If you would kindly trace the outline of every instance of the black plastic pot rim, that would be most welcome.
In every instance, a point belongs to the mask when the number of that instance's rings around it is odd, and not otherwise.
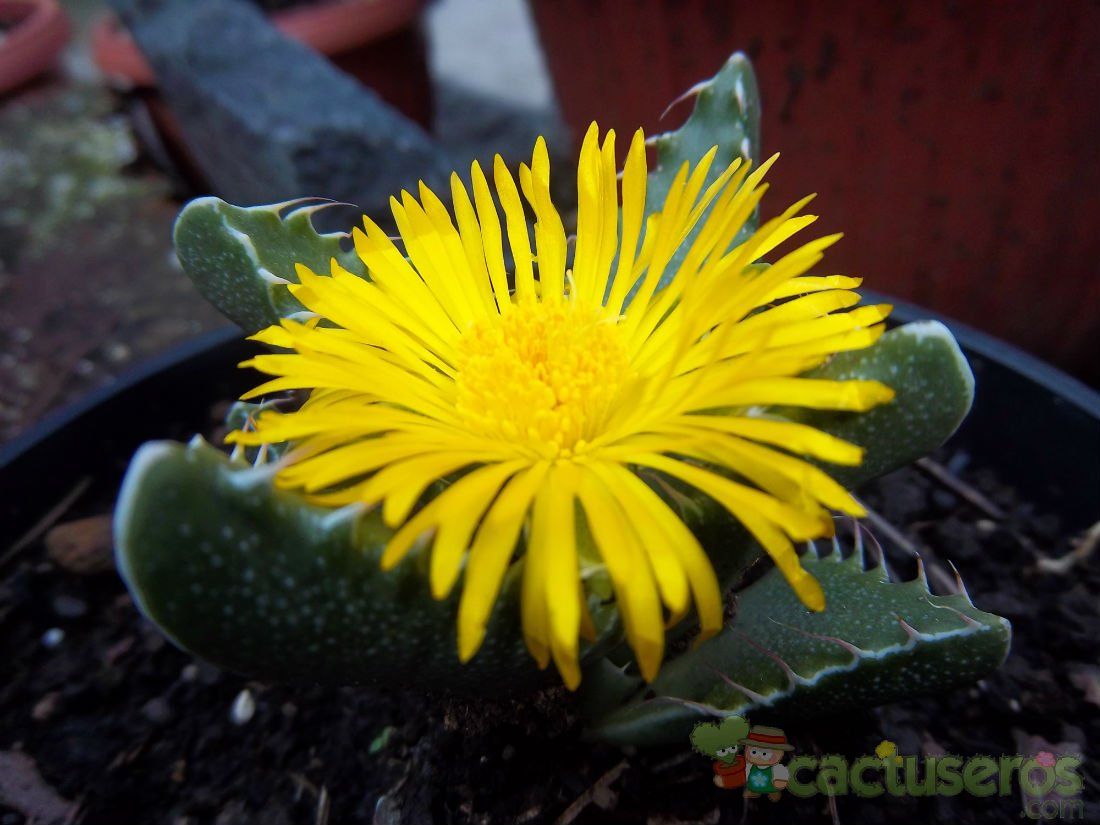
[[[861,289],[861,295],[866,303],[885,302],[895,306],[891,318],[895,322],[906,323],[918,320],[938,320],[945,324],[956,338],[963,349],[976,353],[1015,372],[1072,404],[1100,422],[1100,393],[1056,367],[1009,343],[956,320],[937,314],[918,305],[870,290]]]
[[[41,420],[0,447],[0,472],[22,455],[76,421],[84,414],[108,399],[129,389],[150,377],[184,362],[200,354],[239,339],[244,333],[237,326],[226,326],[198,336],[143,361],[125,372],[113,381],[48,414]]]

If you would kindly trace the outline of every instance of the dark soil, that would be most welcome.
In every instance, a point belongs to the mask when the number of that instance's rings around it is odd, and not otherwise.
[[[831,812],[824,798],[755,800],[745,814],[740,794],[713,787],[710,764],[687,746],[628,751],[583,741],[568,695],[554,691],[514,704],[490,704],[368,690],[264,685],[215,669],[172,647],[138,614],[114,572],[77,574],[55,565],[39,542],[8,563],[0,589],[0,758],[0,771],[21,771],[0,782],[0,794],[37,770],[43,783],[35,804],[73,802],[80,807],[72,819],[89,825],[283,823],[616,822],[1001,822],[1022,820],[1020,796],[934,799],[838,797]],[[1015,633],[1011,655],[1001,670],[971,688],[787,730],[799,753],[869,754],[883,738],[894,741],[902,754],[988,754],[1080,751],[1084,756],[1086,821],[1100,822],[1095,765],[1100,764],[1100,712],[1095,665],[1100,656],[1100,567],[1095,556],[1062,573],[1041,571],[1038,560],[1067,554],[1073,545],[1054,518],[1038,513],[981,468],[963,467],[965,456],[944,452],[939,460],[1005,511],[998,521],[916,468],[895,473],[865,491],[867,502],[925,552],[934,588],[944,586],[947,559],[957,564],[978,607],[1009,617]],[[108,512],[114,488],[88,491],[62,520]],[[255,715],[238,725],[230,711],[244,690],[255,700]],[[916,568],[903,551],[888,544],[886,552],[899,576],[909,577]],[[0,797],[0,825],[29,823],[27,812],[4,807]],[[34,760],[10,761],[14,751]]]

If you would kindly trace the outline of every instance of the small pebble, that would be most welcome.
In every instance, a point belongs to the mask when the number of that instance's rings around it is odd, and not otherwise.
[[[989,519],[981,519],[975,522],[975,527],[980,533],[988,535],[994,532],[998,528],[995,522]]]
[[[48,630],[44,633],[41,640],[43,645],[49,649],[53,649],[57,647],[64,641],[65,635],[63,630],[55,627]]]
[[[501,757],[503,761],[509,761],[514,758],[516,753],[516,749],[513,745],[509,744],[504,747],[502,751]]]
[[[208,686],[216,684],[221,680],[222,675],[222,671],[216,667],[206,662],[197,662],[199,679],[201,683]]]
[[[64,523],[56,526],[47,533],[44,539],[49,559],[67,571],[83,575],[114,571],[112,528],[110,516],[94,516]]]
[[[163,648],[166,642],[164,637],[158,628],[150,621],[146,620],[142,620],[140,627],[142,638],[142,645],[146,652],[150,653],[154,653]]]
[[[1011,698],[1008,703],[1011,710],[1015,713],[1019,713],[1021,710],[1021,706],[1020,702],[1016,698]]]
[[[182,668],[180,675],[180,679],[185,682],[192,683],[198,679],[199,673],[198,665],[191,663]]]
[[[32,718],[36,721],[45,721],[52,717],[56,711],[59,704],[60,697],[60,693],[56,691],[51,691],[43,696],[35,705],[32,711]]]
[[[247,724],[251,719],[255,712],[255,701],[250,691],[246,688],[238,694],[233,703],[230,712],[230,720],[236,725],[241,726]]]
[[[161,697],[157,697],[146,702],[142,709],[142,715],[149,721],[155,724],[163,724],[170,720],[171,716],[171,709],[167,701]]]
[[[78,618],[84,616],[88,610],[88,606],[86,602],[79,598],[67,595],[58,595],[52,601],[52,606],[54,611],[59,617],[66,618]]]
[[[104,660],[109,665],[113,665],[128,653],[134,647],[134,637],[127,636],[110,646],[104,654]]]
[[[131,354],[130,348],[124,343],[120,342],[111,342],[105,348],[105,355],[109,361],[116,364],[124,362],[130,358]]]

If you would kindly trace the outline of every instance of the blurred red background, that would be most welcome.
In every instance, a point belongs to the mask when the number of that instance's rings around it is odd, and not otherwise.
[[[660,121],[665,103],[716,71],[733,50],[745,50],[755,63],[763,104],[763,153],[782,152],[765,208],[773,213],[807,192],[818,191],[819,230],[847,233],[827,259],[831,271],[864,276],[867,286],[911,300],[1016,343],[1095,384],[1100,384],[1100,225],[1100,4],[1093,2],[829,2],[715,2],[711,0],[534,0],[532,6],[564,115],[575,133],[593,119],[621,131],[644,126],[649,134],[675,127],[691,107],[688,102]]]

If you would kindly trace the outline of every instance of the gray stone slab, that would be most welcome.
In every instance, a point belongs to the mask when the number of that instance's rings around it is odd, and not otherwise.
[[[277,32],[259,10],[243,0],[110,0],[153,66],[164,96],[177,115],[199,166],[220,196],[239,204],[267,203],[303,196],[322,196],[353,203],[371,212],[384,205],[389,195],[422,179],[432,184],[444,180],[448,167],[441,149],[417,126],[315,52]]]

